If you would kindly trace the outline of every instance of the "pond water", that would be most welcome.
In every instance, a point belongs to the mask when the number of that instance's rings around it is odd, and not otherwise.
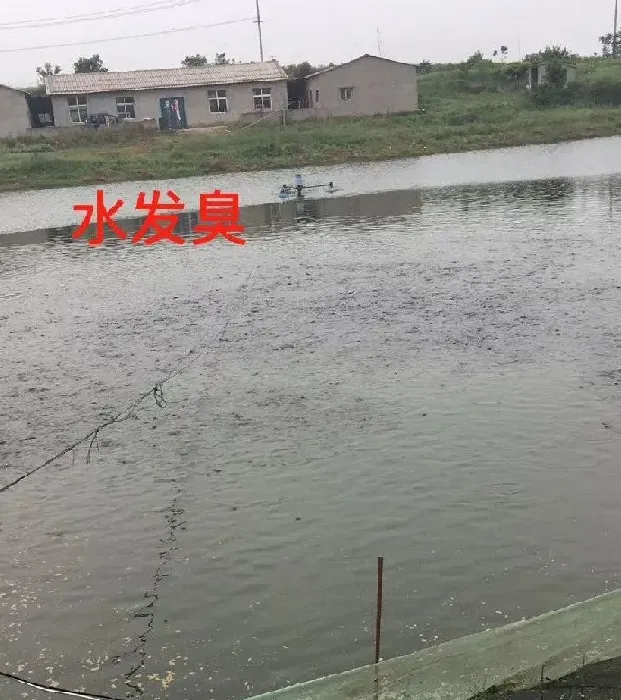
[[[98,249],[70,239],[73,221],[74,192],[3,194],[4,232],[0,239],[0,487],[39,465],[123,409],[179,368],[161,389],[108,427],[0,496],[0,670],[49,684],[122,698],[127,693],[172,700],[200,697],[232,700],[371,662],[377,556],[385,557],[383,655],[384,659],[580,600],[620,585],[618,505],[620,499],[621,257],[619,238],[621,138],[577,144],[340,169],[332,178],[344,190],[335,197],[305,202],[306,223],[297,223],[295,203],[264,204],[283,174],[229,177],[220,187],[237,191],[262,183],[242,214],[248,245],[237,246],[221,240],[206,246],[132,246],[112,238]],[[2,699],[41,698],[40,691],[0,680]],[[187,182],[177,189],[185,197],[206,188]],[[132,197],[138,185],[109,189]]]
[[[416,159],[404,159],[353,165],[335,165],[328,168],[303,168],[306,184],[331,181],[349,195],[364,194],[396,190],[501,182],[519,182],[558,177],[597,177],[618,172],[621,155],[621,136],[548,145],[501,149],[458,154],[442,154]],[[121,213],[132,212],[138,194],[158,189],[165,193],[171,188],[179,195],[187,210],[197,210],[200,193],[216,190],[238,192],[242,205],[255,205],[273,201],[283,183],[292,184],[296,170],[288,169],[265,172],[211,175],[176,180],[116,183],[103,186],[106,202],[111,204],[119,198],[124,201]],[[0,193],[0,234],[65,226],[79,223],[82,215],[73,211],[73,205],[80,203],[94,203],[96,186],[86,186],[53,190]]]

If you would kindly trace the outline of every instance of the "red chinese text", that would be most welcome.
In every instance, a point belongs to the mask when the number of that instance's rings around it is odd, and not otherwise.
[[[236,245],[243,245],[247,242],[235,234],[242,233],[245,229],[239,220],[240,216],[239,195],[232,193],[224,193],[219,190],[213,192],[201,194],[199,202],[198,222],[193,231],[202,235],[193,240],[193,245],[201,245],[212,241],[220,235]],[[142,191],[138,196],[134,209],[146,212],[145,218],[131,240],[134,245],[141,243],[150,246],[160,242],[167,241],[176,245],[182,245],[187,241],[174,231],[179,223],[179,214],[185,209],[185,205],[174,191],[170,190],[166,193],[167,201],[161,201],[161,191],[154,190],[150,201],[146,201],[146,194]],[[82,222],[72,235],[74,239],[84,236],[93,222],[93,217],[95,213],[95,236],[88,241],[90,247],[103,245],[106,225],[119,239],[126,240],[128,235],[113,218],[125,202],[120,199],[111,207],[106,207],[103,190],[97,190],[96,205],[83,204],[74,205],[74,210],[86,213]]]
[[[113,217],[122,206],[124,202],[119,199],[109,210],[105,207],[103,190],[97,190],[96,195],[96,205],[80,204],[73,207],[74,211],[82,211],[86,212],[84,219],[80,226],[73,232],[72,237],[76,239],[84,235],[91,224],[94,211],[96,208],[96,237],[88,241],[90,246],[100,246],[104,241],[104,225],[106,225],[121,239],[125,240],[127,237],[127,233],[121,229],[113,219]]]
[[[172,202],[168,204],[160,203],[160,191],[153,191],[153,200],[149,203],[145,203],[145,193],[141,192],[138,197],[136,209],[148,211],[147,215],[143,223],[132,239],[132,243],[136,244],[144,238],[144,245],[151,245],[164,240],[180,245],[185,242],[182,237],[174,233],[179,219],[178,215],[172,214],[158,213],[164,210],[181,211],[185,206],[174,191],[169,190],[167,194]],[[147,232],[153,228],[154,234],[145,238]]]
[[[245,240],[232,234],[244,232],[244,228],[239,222],[239,194],[222,193],[219,189],[210,194],[200,194],[199,223],[194,227],[194,231],[207,234],[193,241],[194,245],[200,245],[211,242],[219,235],[236,244],[245,245]]]

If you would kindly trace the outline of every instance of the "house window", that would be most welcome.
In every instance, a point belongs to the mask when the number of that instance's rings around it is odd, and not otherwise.
[[[271,96],[271,88],[253,88],[254,109],[272,109]]]
[[[135,101],[133,96],[121,96],[116,98],[117,116],[121,119],[135,119]]]
[[[344,88],[340,88],[340,99],[343,101],[348,101],[352,99],[353,93],[353,87],[342,87]]]
[[[215,113],[226,113],[228,110],[226,94],[226,90],[222,89],[215,90],[207,90],[210,112]]]
[[[320,95],[319,90],[315,90],[315,102],[319,102],[320,100]]]
[[[70,124],[85,124],[87,121],[87,96],[68,96],[69,116]]]

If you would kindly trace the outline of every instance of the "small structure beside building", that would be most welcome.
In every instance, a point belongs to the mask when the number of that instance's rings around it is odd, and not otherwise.
[[[51,98],[47,95],[27,94],[27,101],[30,113],[32,128],[42,128],[54,126],[53,110]]]
[[[550,65],[546,62],[542,62],[531,65],[528,69],[526,87],[530,90],[547,84],[548,66]],[[563,63],[562,66],[564,73],[564,80],[563,87],[567,87],[567,85],[576,80],[577,70],[576,65],[568,63]]]
[[[322,118],[329,117],[364,116],[412,113],[418,110],[417,66],[366,54],[346,63],[319,71],[305,77],[305,95],[297,106],[301,109],[291,109],[289,115],[295,118],[302,119],[312,117]]]
[[[0,84],[0,138],[16,137],[24,135],[30,131],[31,127],[31,121],[26,92]]]
[[[206,127],[239,120],[251,113],[255,118],[257,113],[272,112],[282,113],[287,104],[287,75],[276,60],[258,63],[213,64],[202,67],[144,70],[139,71],[60,74],[46,77],[46,91],[52,101],[55,126],[78,126],[88,124],[91,116],[110,115],[126,122],[156,121],[162,129],[181,129],[191,127]]]

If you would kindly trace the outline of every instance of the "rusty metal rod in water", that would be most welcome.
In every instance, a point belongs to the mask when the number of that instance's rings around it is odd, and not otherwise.
[[[377,566],[377,610],[376,619],[375,642],[375,663],[379,663],[380,655],[381,625],[382,617],[383,589],[383,557],[378,557]]]

